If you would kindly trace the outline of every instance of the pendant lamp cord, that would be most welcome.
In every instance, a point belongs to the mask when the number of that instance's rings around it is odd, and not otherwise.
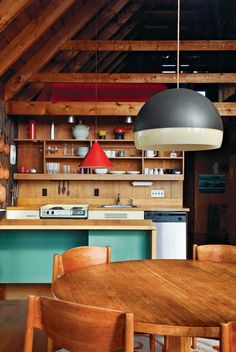
[[[97,13],[96,14],[95,22],[96,32],[96,46],[98,47],[98,22]],[[97,47],[95,55],[95,67],[96,75],[97,77],[98,69],[98,49]],[[96,109],[97,111],[98,94],[98,83],[96,80],[95,88],[95,92],[96,98],[95,96],[96,104]],[[98,123],[98,117],[96,112],[95,125],[95,130],[94,128],[95,137],[96,139],[96,134]]]
[[[180,0],[178,0],[177,17],[177,71],[176,69],[177,75],[177,89],[179,89],[180,73],[180,62],[179,58],[180,54]]]

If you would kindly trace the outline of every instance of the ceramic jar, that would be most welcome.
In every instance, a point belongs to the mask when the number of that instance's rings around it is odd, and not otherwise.
[[[74,126],[73,128],[72,126],[72,134],[74,138],[79,140],[86,139],[87,139],[87,138],[89,134],[89,127],[83,124],[82,121],[79,121],[79,124]]]

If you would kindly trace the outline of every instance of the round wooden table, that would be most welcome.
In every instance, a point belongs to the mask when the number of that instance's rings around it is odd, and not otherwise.
[[[144,260],[142,261],[134,261],[120,262],[91,266],[62,276],[52,285],[52,292],[58,298],[83,304],[114,309],[121,309],[125,311],[134,313],[135,325],[135,331],[154,334],[167,335],[167,351],[175,352],[179,351],[184,352],[190,351],[191,336],[197,336],[219,338],[219,326],[221,322],[236,320],[236,264],[218,263],[184,260]]]

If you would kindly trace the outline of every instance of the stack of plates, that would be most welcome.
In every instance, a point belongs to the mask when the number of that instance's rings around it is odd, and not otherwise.
[[[111,171],[108,173],[113,174],[124,174],[127,172],[123,171]]]
[[[113,174],[126,174],[124,173],[130,174],[134,174],[132,175],[136,174],[140,174],[140,171],[122,171],[118,170],[120,171],[111,171],[108,173]]]

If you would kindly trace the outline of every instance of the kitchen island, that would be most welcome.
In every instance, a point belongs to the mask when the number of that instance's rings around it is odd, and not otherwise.
[[[41,219],[37,220],[0,220],[0,283],[51,283],[52,260],[54,253],[61,253],[70,248],[77,246],[96,245],[100,246],[111,245],[111,261],[155,258],[156,248],[156,235],[155,226],[150,220],[96,220],[74,219]]]

